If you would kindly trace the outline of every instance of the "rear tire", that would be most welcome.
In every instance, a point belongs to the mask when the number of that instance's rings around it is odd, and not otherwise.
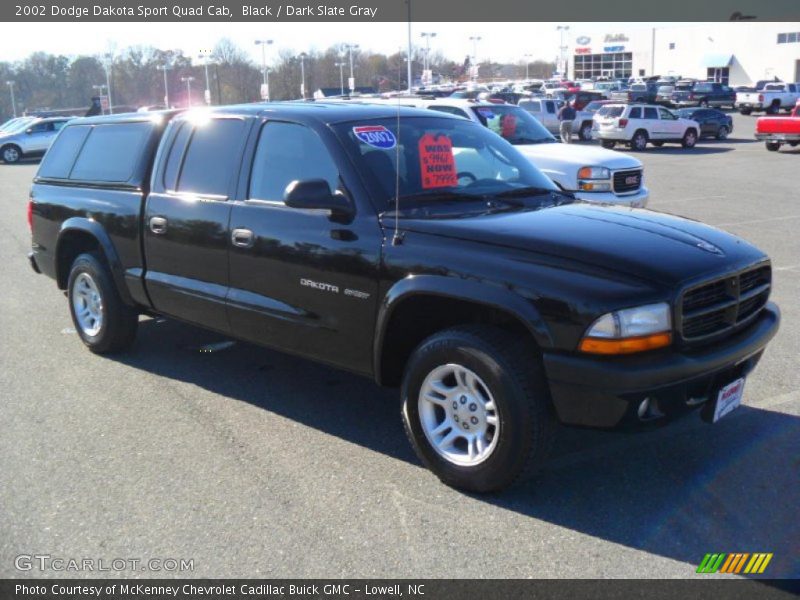
[[[751,114],[752,113],[752,109],[750,108],[741,108],[740,110],[740,114],[746,116]]]
[[[637,151],[645,151],[648,141],[648,135],[646,131],[642,130],[637,130],[634,134],[630,142],[630,149]]]
[[[138,313],[123,302],[115,285],[110,271],[102,257],[96,252],[80,254],[73,263],[69,276],[67,289],[71,316],[77,332],[86,346],[93,352],[100,354],[118,352],[129,348],[134,341],[138,325]]]
[[[18,162],[22,158],[23,154],[21,150],[18,146],[11,144],[3,147],[0,152],[3,162],[9,164],[13,164]]]
[[[403,408],[402,412],[406,433],[420,460],[444,483],[456,488],[476,492],[488,492],[500,490],[530,477],[544,464],[551,448],[557,427],[540,361],[528,340],[492,326],[472,325],[451,328],[433,335],[421,343],[411,356],[405,371],[402,387]]]
[[[775,115],[779,113],[780,109],[780,102],[778,101],[773,101],[773,102],[766,110],[766,114],[773,115]]]
[[[766,142],[765,145],[767,150],[770,151],[775,152],[773,151],[778,151],[781,145],[779,142]]]

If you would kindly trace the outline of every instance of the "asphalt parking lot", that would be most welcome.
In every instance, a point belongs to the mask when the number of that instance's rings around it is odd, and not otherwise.
[[[746,385],[745,405],[712,427],[692,416],[667,428],[636,435],[564,429],[550,465],[535,481],[497,496],[469,496],[447,488],[419,464],[403,435],[397,394],[352,375],[243,343],[207,346],[225,341],[218,336],[174,321],[146,319],[132,353],[111,358],[89,354],[74,333],[65,300],[51,280],[34,274],[27,263],[26,195],[36,164],[0,165],[0,401],[0,577],[93,575],[15,570],[15,557],[25,553],[77,559],[152,558],[194,559],[194,572],[176,574],[209,577],[691,577],[706,552],[773,552],[766,576],[800,577],[798,507],[800,503],[800,186],[800,148],[771,153],[753,139],[754,118],[735,115],[735,131],[727,142],[703,141],[690,152],[675,145],[636,154],[644,161],[652,208],[697,219],[745,237],[772,255],[775,299],[783,311],[783,327]],[[177,573],[141,572],[146,577]]]

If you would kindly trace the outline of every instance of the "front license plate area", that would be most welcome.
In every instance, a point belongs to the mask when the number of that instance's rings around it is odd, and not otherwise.
[[[743,395],[745,380],[744,376],[726,385],[720,389],[715,400],[712,423],[715,423],[738,407],[740,406]]]

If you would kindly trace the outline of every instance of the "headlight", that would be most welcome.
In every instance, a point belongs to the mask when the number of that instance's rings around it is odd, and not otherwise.
[[[579,348],[581,352],[599,354],[625,354],[639,352],[668,346],[672,342],[670,308],[667,303],[659,303],[616,311],[603,315],[590,326],[580,343]]]
[[[610,179],[610,169],[603,167],[588,167],[582,167],[578,172],[578,179]]]

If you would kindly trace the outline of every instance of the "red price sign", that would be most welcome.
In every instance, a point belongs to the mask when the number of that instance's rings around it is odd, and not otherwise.
[[[418,142],[421,172],[421,182],[424,189],[444,187],[454,187],[458,185],[458,181],[456,167],[452,149],[452,142],[446,135],[425,134]]]

